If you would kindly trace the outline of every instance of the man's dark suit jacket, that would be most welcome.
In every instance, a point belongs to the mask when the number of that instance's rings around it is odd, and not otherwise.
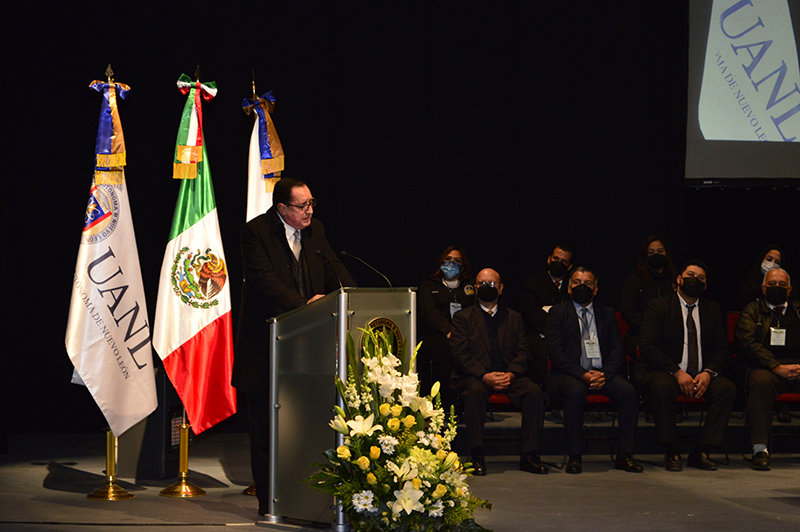
[[[483,310],[478,303],[456,313],[453,318],[453,324],[450,342],[455,369],[451,383],[454,389],[467,377],[474,377],[481,380],[484,374],[492,371],[491,348]],[[505,371],[514,373],[518,376],[524,375],[527,369],[528,347],[521,315],[506,307],[500,306],[494,319],[498,319],[498,339],[503,360],[507,366]]]
[[[684,320],[681,308],[681,302],[676,292],[664,297],[650,302],[642,320],[640,339],[640,359],[646,366],[646,371],[663,371],[671,374],[677,372],[683,355],[684,335]],[[698,304],[700,315],[700,330],[703,364],[701,370],[707,369],[722,374],[728,359],[728,345],[722,313],[720,307],[717,303],[700,298]]]
[[[552,375],[569,374],[580,380],[586,372],[581,365],[581,333],[578,314],[572,301],[552,307],[550,311],[545,331],[545,340],[552,365]],[[620,372],[625,362],[625,355],[618,323],[613,309],[594,302],[593,307],[603,366],[602,371],[609,381]]]
[[[544,335],[548,313],[542,310],[542,306],[553,306],[570,300],[567,288],[569,275],[565,275],[559,290],[545,269],[541,271],[524,282],[520,297],[520,311],[523,317],[527,332]]]
[[[286,238],[285,227],[273,206],[265,213],[244,224],[241,230],[241,247],[244,269],[244,283],[234,359],[232,385],[244,391],[267,394],[269,380],[269,327],[266,320],[305,305],[308,298],[301,296],[295,272],[293,255]],[[341,287],[354,287],[355,283],[326,240],[324,229],[319,221],[313,218],[310,226],[302,231],[302,256],[307,266],[310,287],[306,290],[310,297],[316,294],[323,294]],[[326,258],[318,255],[317,250]]]

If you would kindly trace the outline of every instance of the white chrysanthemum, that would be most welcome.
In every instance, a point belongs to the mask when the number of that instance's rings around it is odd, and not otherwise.
[[[373,504],[374,496],[373,492],[370,490],[364,490],[364,491],[354,494],[352,499],[354,508],[360,513],[365,513],[375,511],[376,509]]]
[[[443,515],[444,505],[442,500],[437,500],[431,507],[428,512],[430,517],[440,517]]]
[[[395,437],[388,435],[380,435],[378,439],[379,444],[383,453],[387,455],[394,455],[395,447],[400,443]]]

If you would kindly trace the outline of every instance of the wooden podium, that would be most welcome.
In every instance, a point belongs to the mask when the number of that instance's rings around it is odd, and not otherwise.
[[[312,489],[303,481],[315,472],[310,463],[327,461],[322,453],[343,443],[343,436],[327,425],[334,416],[333,406],[341,403],[335,388],[335,375],[346,381],[347,363],[347,336],[352,335],[360,359],[362,329],[368,325],[392,331],[401,349],[413,351],[416,345],[416,294],[414,288],[342,288],[310,304],[270,320],[271,405],[270,494],[268,522],[281,522],[283,517],[319,522],[331,522],[334,529],[344,530],[346,526],[344,517],[331,497]]]

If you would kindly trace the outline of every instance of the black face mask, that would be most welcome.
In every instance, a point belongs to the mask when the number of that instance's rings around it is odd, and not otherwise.
[[[564,276],[567,272],[567,266],[562,262],[558,260],[553,260],[555,261],[550,262],[548,268],[551,275],[555,278],[560,278]]]
[[[776,286],[767,286],[765,293],[765,298],[767,302],[774,306],[778,306],[782,305],[786,303],[788,294],[788,290],[786,287]]]
[[[667,259],[666,255],[655,253],[647,257],[647,265],[651,268],[655,270],[659,270],[667,266]]]
[[[571,292],[571,297],[574,302],[582,305],[586,304],[592,300],[593,294],[593,289],[585,284],[580,284],[572,287]]]
[[[682,282],[681,289],[682,293],[689,297],[694,298],[698,298],[704,291],[706,286],[705,283],[698,278],[694,277],[683,277]]]
[[[479,300],[488,303],[495,301],[498,297],[498,292],[497,288],[487,285],[482,285],[478,287],[477,293]]]

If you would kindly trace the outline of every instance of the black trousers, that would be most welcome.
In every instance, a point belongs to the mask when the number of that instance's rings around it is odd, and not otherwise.
[[[749,371],[747,382],[747,402],[746,411],[750,432],[751,444],[767,444],[773,420],[773,406],[779,393],[800,392],[800,381],[791,381],[763,368],[754,368]]]
[[[252,475],[255,482],[256,494],[259,505],[258,515],[266,515],[268,512],[270,496],[269,489],[269,457],[270,447],[269,432],[270,401],[267,395],[247,393],[248,421],[249,421],[251,465]]]
[[[554,377],[551,384],[554,397],[563,398],[564,402],[564,423],[568,454],[582,454],[582,431],[584,419],[585,404],[590,393],[603,395],[611,399],[616,406],[618,412],[619,430],[619,453],[633,453],[634,449],[635,435],[638,419],[639,396],[634,386],[618,374],[605,383],[604,387],[598,390],[590,390],[587,384],[571,375],[562,374]]]
[[[522,453],[538,453],[540,435],[543,422],[543,400],[541,387],[526,377],[518,376],[513,380],[509,388],[501,392],[493,392],[485,386],[481,379],[470,376],[460,378],[454,384],[454,391],[460,394],[464,404],[468,442],[471,450],[483,447],[484,428],[489,398],[489,393],[504,393],[522,412]]]
[[[675,443],[677,439],[676,417],[677,413],[676,399],[681,393],[677,380],[671,375],[662,371],[650,371],[641,376],[640,381],[645,393],[650,396],[657,436],[660,443],[665,445]],[[722,375],[712,379],[703,397],[708,401],[708,407],[705,421],[701,434],[700,443],[718,447],[722,447],[724,442],[724,435],[737,392],[736,388],[731,381]]]

